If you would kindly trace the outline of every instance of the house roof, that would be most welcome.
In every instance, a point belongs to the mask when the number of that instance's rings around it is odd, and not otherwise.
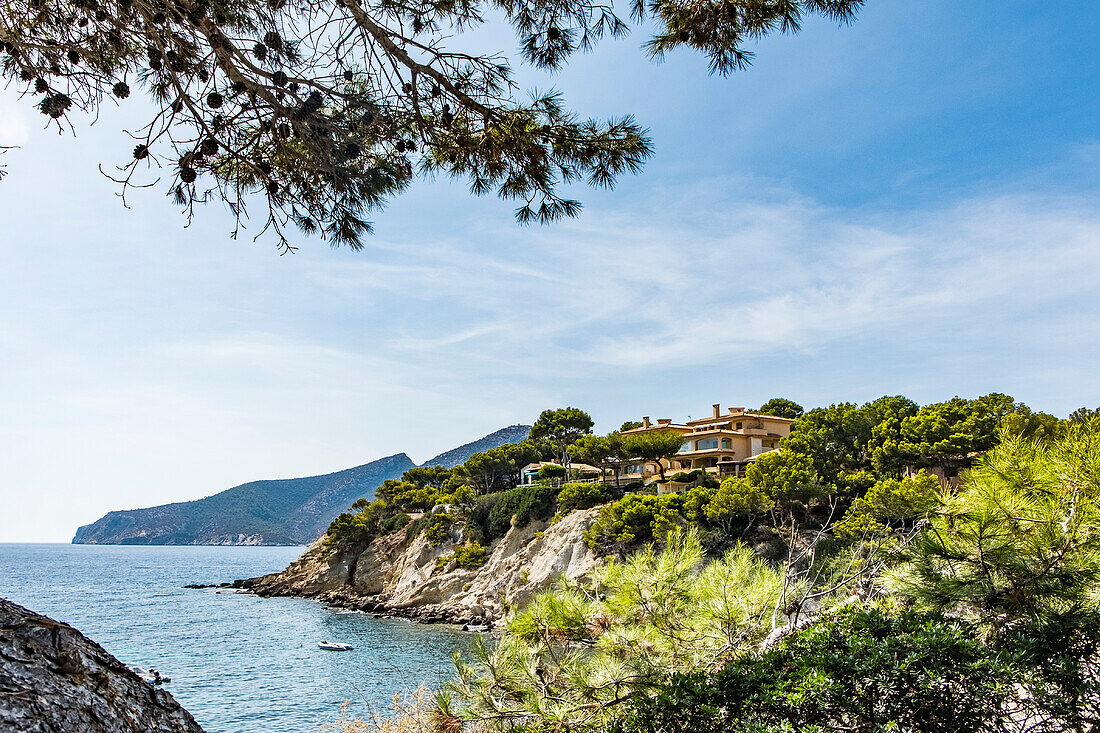
[[[601,472],[600,468],[587,464],[574,462],[570,464],[570,468],[574,470],[593,472]],[[523,471],[536,470],[546,465],[562,465],[555,462],[549,461],[547,462],[538,462],[525,465],[521,470]]]
[[[691,426],[715,422],[725,422],[738,419],[747,418],[752,418],[765,419],[770,421],[786,423],[793,423],[794,419],[760,413],[746,411],[742,412],[731,412],[715,417],[710,417],[687,421],[686,425]]]

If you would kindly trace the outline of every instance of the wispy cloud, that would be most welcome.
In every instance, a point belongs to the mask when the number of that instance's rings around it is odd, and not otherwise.
[[[396,334],[383,342],[392,353],[427,352],[441,365],[496,358],[520,374],[538,373],[543,362],[580,370],[660,368],[750,360],[763,354],[816,350],[854,338],[904,332],[926,339],[940,323],[979,320],[991,331],[1022,310],[1049,308],[1052,325],[1060,319],[1059,301],[1093,294],[1100,281],[1100,209],[1089,199],[1071,200],[1019,194],[978,196],[945,208],[899,212],[834,209],[780,190],[755,198],[746,182],[719,180],[702,183],[659,208],[642,203],[658,215],[642,226],[631,211],[530,233],[522,250],[485,249],[482,242],[443,241],[418,244],[414,258],[434,263],[425,267],[386,266],[387,288],[423,300],[438,316],[425,321],[414,306],[406,318],[395,312]],[[389,257],[414,259],[396,247]],[[1095,309],[1098,303],[1089,296],[1084,308]]]

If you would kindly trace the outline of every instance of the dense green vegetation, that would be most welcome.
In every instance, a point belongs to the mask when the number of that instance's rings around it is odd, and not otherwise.
[[[1083,409],[1068,421],[1035,411],[1005,395],[993,394],[976,399],[957,398],[921,407],[905,397],[884,397],[860,406],[847,403],[806,410],[789,400],[774,398],[761,407],[761,411],[796,417],[789,436],[780,442],[780,451],[764,454],[751,464],[743,477],[715,481],[683,474],[669,477],[679,492],[661,496],[629,495],[605,509],[587,537],[590,546],[604,554],[628,552],[646,542],[660,540],[672,528],[696,527],[706,547],[716,553],[738,540],[750,541],[756,546],[771,544],[781,553],[794,531],[831,526],[830,534],[852,542],[909,528],[937,502],[942,478],[949,483],[1004,436],[1056,437],[1064,434],[1068,426],[1092,415]],[[664,455],[676,453],[671,439]],[[636,449],[627,454],[649,457]]]
[[[741,542],[709,561],[696,526],[683,532],[676,517],[702,522],[708,508],[683,497],[660,542],[608,563],[584,583],[565,583],[538,596],[511,618],[498,644],[457,667],[457,678],[441,693],[433,719],[453,729],[649,733],[731,731],[735,733],[989,731],[1087,733],[1100,727],[1100,419],[1017,421],[1001,414],[991,447],[982,456],[969,456],[960,482],[941,482],[925,471],[885,477],[875,465],[858,467],[871,473],[874,483],[859,490],[842,519],[835,510],[835,494],[793,485],[806,467],[775,464],[771,478],[746,476],[742,485],[760,494],[727,491],[730,506],[752,506],[775,517],[771,529],[786,534],[786,554],[770,559]],[[657,506],[673,501],[663,496],[631,495],[611,506]],[[784,502],[830,505],[825,521],[810,520],[814,513],[784,508]],[[721,493],[701,482],[684,494]],[[819,571],[827,555],[834,573]],[[845,527],[846,538],[833,537],[833,528]]]
[[[773,560],[784,553],[795,533],[828,528],[828,552],[814,554],[815,572],[834,573],[827,563],[841,552],[909,530],[938,500],[941,481],[951,482],[1003,436],[1057,437],[1096,414],[1083,408],[1066,420],[1033,410],[1005,395],[991,394],[975,399],[957,398],[921,407],[905,397],[883,397],[860,406],[846,403],[808,410],[785,398],[770,399],[760,410],[794,418],[790,436],[780,442],[781,450],[762,455],[739,477],[719,481],[702,471],[663,476],[650,487],[622,483],[622,467],[633,459],[656,461],[674,455],[682,442],[676,431],[660,430],[625,436],[620,431],[594,436],[591,416],[574,407],[544,411],[535,422],[529,439],[475,454],[457,468],[418,467],[377,487],[374,503],[362,501],[334,521],[329,530],[329,546],[350,548],[404,528],[409,538],[430,530],[429,539],[439,544],[453,538],[489,544],[515,526],[559,513],[606,504],[585,539],[599,554],[626,554],[653,540],[661,542],[670,530],[694,528],[707,551],[718,555],[738,541],[748,542]],[[605,480],[597,484],[570,484],[573,460],[600,467]],[[521,467],[539,461],[558,461],[542,467],[535,486],[519,486]],[[672,490],[657,497],[658,485]]]
[[[680,472],[648,486],[620,482],[622,463],[643,456],[629,434],[592,435],[574,408],[541,416],[543,436],[476,455],[456,469],[419,468],[379,487],[375,502],[361,501],[332,524],[330,544],[359,544],[398,530],[455,548],[437,562],[442,569],[483,565],[493,542],[513,527],[579,509],[601,507],[585,539],[608,560],[584,582],[561,583],[512,614],[499,641],[462,663],[428,715],[431,729],[494,731],[821,733],[838,730],[866,733],[943,731],[1090,732],[1100,729],[1100,411],[1081,409],[1064,421],[995,394],[922,406],[900,397],[807,410],[777,397],[767,409],[797,417],[779,451],[763,454],[738,477],[717,478],[703,471]],[[534,485],[518,485],[522,465],[549,457],[588,462],[605,470],[604,482],[573,482],[566,466],[542,472]]]
[[[622,493],[601,484],[579,484],[568,482],[570,470],[559,464],[544,466],[535,485],[520,485],[520,470],[528,464],[551,459],[566,461],[576,440],[590,436],[591,417],[575,408],[545,411],[534,425],[530,439],[473,454],[464,463],[453,468],[426,466],[409,469],[399,479],[387,480],[375,490],[375,501],[359,500],[330,524],[327,541],[333,550],[355,550],[378,538],[403,529],[408,540],[423,533],[435,546],[450,541],[461,543],[474,555],[467,559],[456,555],[456,564],[466,567],[474,565],[475,546],[483,548],[515,526],[524,526],[534,519],[549,519],[558,511],[568,512],[618,498]]]

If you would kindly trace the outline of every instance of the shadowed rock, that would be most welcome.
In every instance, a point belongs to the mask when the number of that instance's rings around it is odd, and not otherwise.
[[[152,687],[101,647],[67,624],[54,621],[0,598],[0,731],[17,733],[204,733],[191,715],[166,691]]]

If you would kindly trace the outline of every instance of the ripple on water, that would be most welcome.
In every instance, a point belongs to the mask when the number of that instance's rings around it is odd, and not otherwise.
[[[158,668],[174,680],[168,688],[209,733],[305,733],[335,719],[346,700],[353,715],[389,710],[393,693],[409,691],[421,683],[436,687],[451,674],[450,655],[472,649],[473,637],[452,627],[431,627],[330,609],[306,599],[264,598],[216,589],[183,589],[183,584],[251,577],[282,569],[305,548],[276,547],[168,547],[0,544],[0,596],[75,626],[126,663]],[[315,646],[320,639],[349,642],[356,648],[348,652],[327,652]]]

